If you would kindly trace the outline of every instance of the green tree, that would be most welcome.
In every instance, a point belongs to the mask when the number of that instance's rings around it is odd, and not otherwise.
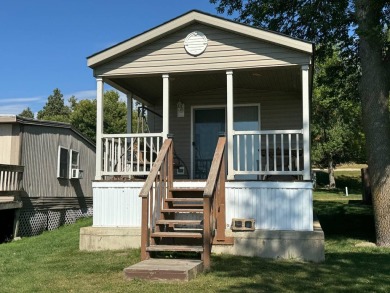
[[[95,141],[96,137],[96,100],[83,99],[79,101],[75,100],[72,108],[73,110],[70,118],[72,126],[73,126],[79,130],[88,137],[94,141]]]
[[[112,134],[126,133],[127,121],[127,108],[125,102],[120,101],[118,92],[111,90],[105,92],[103,100],[104,112],[104,132]],[[92,100],[87,99],[78,101],[75,97],[70,103],[73,110],[70,116],[71,124],[91,139],[95,141],[96,139],[96,99]]]
[[[47,101],[45,105],[42,110],[38,111],[37,118],[41,120],[45,120],[63,122],[70,122],[70,118],[71,110],[68,106],[65,105],[63,96],[59,89],[57,88],[53,90],[53,94],[49,96]]]
[[[289,1],[273,0],[255,0],[251,1],[235,0],[210,0],[211,3],[216,3],[218,12],[239,13],[237,20],[257,26],[261,26],[293,36],[316,42],[320,44],[317,48],[317,60],[324,60],[327,56],[331,56],[333,46],[338,45],[345,56],[353,57],[358,56],[361,75],[359,86],[359,94],[362,105],[362,111],[363,127],[366,139],[366,146],[373,198],[374,215],[376,228],[377,246],[390,246],[390,125],[389,104],[390,72],[389,43],[387,39],[387,30],[390,25],[390,0],[341,0],[337,1],[323,0],[308,1],[304,0]],[[353,41],[357,39],[358,47]]]
[[[120,100],[118,92],[112,90],[104,92],[104,98],[103,102],[104,112],[103,128],[105,133],[115,134],[122,133],[126,133],[127,123],[127,110],[126,103]]]
[[[358,68],[347,61],[341,59],[337,50],[335,50],[332,56],[326,59],[322,62],[316,62],[315,69],[312,111],[312,136],[313,140],[312,149],[312,155],[313,163],[323,168],[327,168],[329,175],[329,184],[330,188],[336,187],[334,175],[334,169],[336,164],[348,161],[361,161],[364,154],[362,150],[364,138],[361,127],[361,109],[357,91],[358,75]],[[363,138],[363,140],[356,140],[356,137]]]
[[[27,118],[34,119],[34,114],[31,109],[32,108],[28,107],[25,109],[19,114],[17,115],[19,116]]]

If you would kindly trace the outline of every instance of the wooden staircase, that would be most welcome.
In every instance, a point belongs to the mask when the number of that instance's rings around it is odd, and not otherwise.
[[[124,270],[125,278],[166,279],[176,278],[184,280],[188,280],[204,269],[210,269],[210,256],[213,242],[224,243],[232,240],[225,238],[225,167],[224,150],[226,141],[225,137],[220,137],[216,149],[205,188],[173,188],[173,144],[172,139],[165,140],[151,171],[140,193],[142,200],[141,247],[141,256],[142,262]],[[161,256],[166,256],[166,253],[178,253],[183,258],[176,268],[155,259]],[[194,253],[199,255],[201,260],[193,260]],[[192,260],[188,255],[192,254]]]
[[[156,221],[155,226],[151,235],[152,240],[149,246],[145,247],[147,252],[192,252],[203,253],[203,195],[204,189],[195,188],[187,189],[175,189],[171,188],[169,193],[171,197],[165,198],[160,215],[160,219]]]

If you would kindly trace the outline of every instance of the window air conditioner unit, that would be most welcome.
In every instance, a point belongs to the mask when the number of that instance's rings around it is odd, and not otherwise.
[[[74,179],[82,179],[83,177],[83,170],[77,169],[72,169],[71,172],[71,178]]]

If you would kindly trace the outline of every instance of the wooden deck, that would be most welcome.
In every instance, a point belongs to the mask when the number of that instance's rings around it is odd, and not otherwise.
[[[201,260],[183,259],[148,259],[124,269],[124,274],[126,279],[130,280],[135,279],[140,279],[160,281],[189,281],[193,279],[200,273],[203,271],[203,263]]]

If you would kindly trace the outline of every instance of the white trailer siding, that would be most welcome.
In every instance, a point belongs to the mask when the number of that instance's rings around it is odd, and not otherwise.
[[[226,223],[230,224],[233,218],[251,218],[255,219],[255,228],[265,230],[283,230],[306,231],[313,231],[313,225],[312,182],[226,182]]]
[[[141,200],[139,196],[140,191],[144,183],[142,182],[119,182],[97,181],[92,183],[93,191],[94,208],[93,213],[93,227],[141,227]]]
[[[244,182],[226,182],[226,222],[229,227],[233,218],[255,218],[255,229],[270,230],[313,231],[313,223],[312,186],[311,182]],[[93,183],[94,205],[94,210],[93,227],[141,227],[141,201],[139,194],[144,182],[114,182],[102,181]],[[194,181],[196,182],[179,182],[175,183],[175,187],[187,188],[190,187],[201,187],[205,185],[205,182]]]

